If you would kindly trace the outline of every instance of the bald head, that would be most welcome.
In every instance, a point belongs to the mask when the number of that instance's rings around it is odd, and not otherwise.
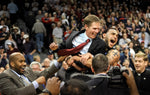
[[[9,60],[10,68],[16,72],[21,75],[25,72],[26,63],[25,60],[24,55],[18,52],[14,52],[16,53],[12,53],[9,58],[10,62]]]
[[[12,53],[9,57],[9,63],[13,62],[19,58],[21,56],[25,56],[23,54],[19,52],[14,52],[16,53]]]
[[[9,64],[10,68],[12,68],[12,64],[17,63],[15,62],[21,58],[24,58],[24,55],[23,54],[19,52],[14,52],[16,53],[12,53],[9,57]]]

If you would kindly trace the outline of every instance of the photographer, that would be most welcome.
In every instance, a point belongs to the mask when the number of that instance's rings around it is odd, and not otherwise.
[[[87,82],[88,86],[89,86],[91,91],[91,95],[138,95],[138,93],[134,79],[133,75],[132,74],[130,69],[128,69],[129,73],[129,76],[127,73],[123,72],[123,76],[127,79],[126,80],[128,87],[124,88],[110,88],[108,87],[109,83],[108,77],[110,77],[106,74],[108,69],[109,64],[108,63],[108,59],[105,55],[101,54],[97,54],[92,60],[92,66],[91,68],[95,75],[100,77],[94,78],[91,80]]]

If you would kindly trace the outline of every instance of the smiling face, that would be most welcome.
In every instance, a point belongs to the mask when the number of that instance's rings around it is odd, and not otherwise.
[[[111,48],[117,43],[118,39],[118,31],[114,29],[109,29],[106,34],[106,36],[105,40],[108,46]]]
[[[137,73],[143,73],[144,72],[146,67],[148,63],[148,58],[146,54],[140,51],[139,52],[135,54],[135,59],[134,66]]]
[[[19,74],[23,74],[25,70],[26,64],[24,56],[20,53],[15,54],[17,53],[15,53],[9,56],[12,58],[10,62],[11,68]]]
[[[137,73],[143,73],[145,70],[145,68],[147,64],[147,62],[143,60],[143,57],[135,57],[135,61],[134,65]]]
[[[94,39],[96,37],[100,30],[100,23],[98,22],[93,22],[93,24],[92,22],[90,26],[85,25],[86,33],[86,34],[89,38]]]
[[[41,71],[40,66],[37,64],[33,64],[32,67],[31,67],[33,71]]]
[[[83,21],[84,23],[84,27],[86,31],[86,34],[89,38],[94,39],[97,35],[97,34],[100,30],[100,21],[99,17],[98,17],[95,15],[89,15],[85,17]]]

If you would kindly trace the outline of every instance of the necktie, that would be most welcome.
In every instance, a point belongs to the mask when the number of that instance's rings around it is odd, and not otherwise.
[[[20,76],[20,77],[26,87],[27,86],[31,83],[28,81],[28,79],[27,81],[23,75]]]
[[[86,42],[82,43],[76,47],[69,49],[62,49],[57,52],[57,53],[59,56],[70,55],[78,53],[86,44],[88,44],[89,41],[90,43],[90,39],[87,39]]]

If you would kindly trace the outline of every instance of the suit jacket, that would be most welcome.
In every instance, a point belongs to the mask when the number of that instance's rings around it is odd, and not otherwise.
[[[91,80],[86,82],[88,86],[90,89],[91,95],[130,95],[129,90],[128,88],[112,88],[108,87],[109,83],[109,79],[104,77],[97,77],[99,78],[94,78]]]
[[[145,70],[144,72],[139,75],[135,72],[132,73],[134,73],[134,77],[136,82],[137,87],[139,91],[140,95],[150,95],[150,70]]]
[[[103,40],[98,37],[97,37],[93,39],[92,38],[92,42],[88,50],[88,52],[89,52],[94,55],[98,54],[99,53],[103,53],[104,55],[105,52],[106,44]],[[72,42],[74,38],[80,34],[85,32],[85,30],[78,32],[77,31],[73,31],[69,36],[67,40],[60,44],[59,49],[69,49],[73,47],[73,46]]]
[[[23,83],[19,77],[13,72],[11,72],[13,71],[9,69],[4,72],[0,74],[0,91],[2,94],[3,95],[36,95],[40,93],[41,93],[42,89],[43,91],[43,86],[41,85],[39,85],[39,88],[35,89],[32,83],[30,85],[26,86]],[[50,67],[41,72],[33,72],[31,68],[27,67],[26,67],[24,75],[28,78],[31,82],[35,80],[40,76],[45,76],[47,78],[55,72],[55,70],[57,70],[52,64],[52,67]],[[51,69],[52,68],[54,69]]]

